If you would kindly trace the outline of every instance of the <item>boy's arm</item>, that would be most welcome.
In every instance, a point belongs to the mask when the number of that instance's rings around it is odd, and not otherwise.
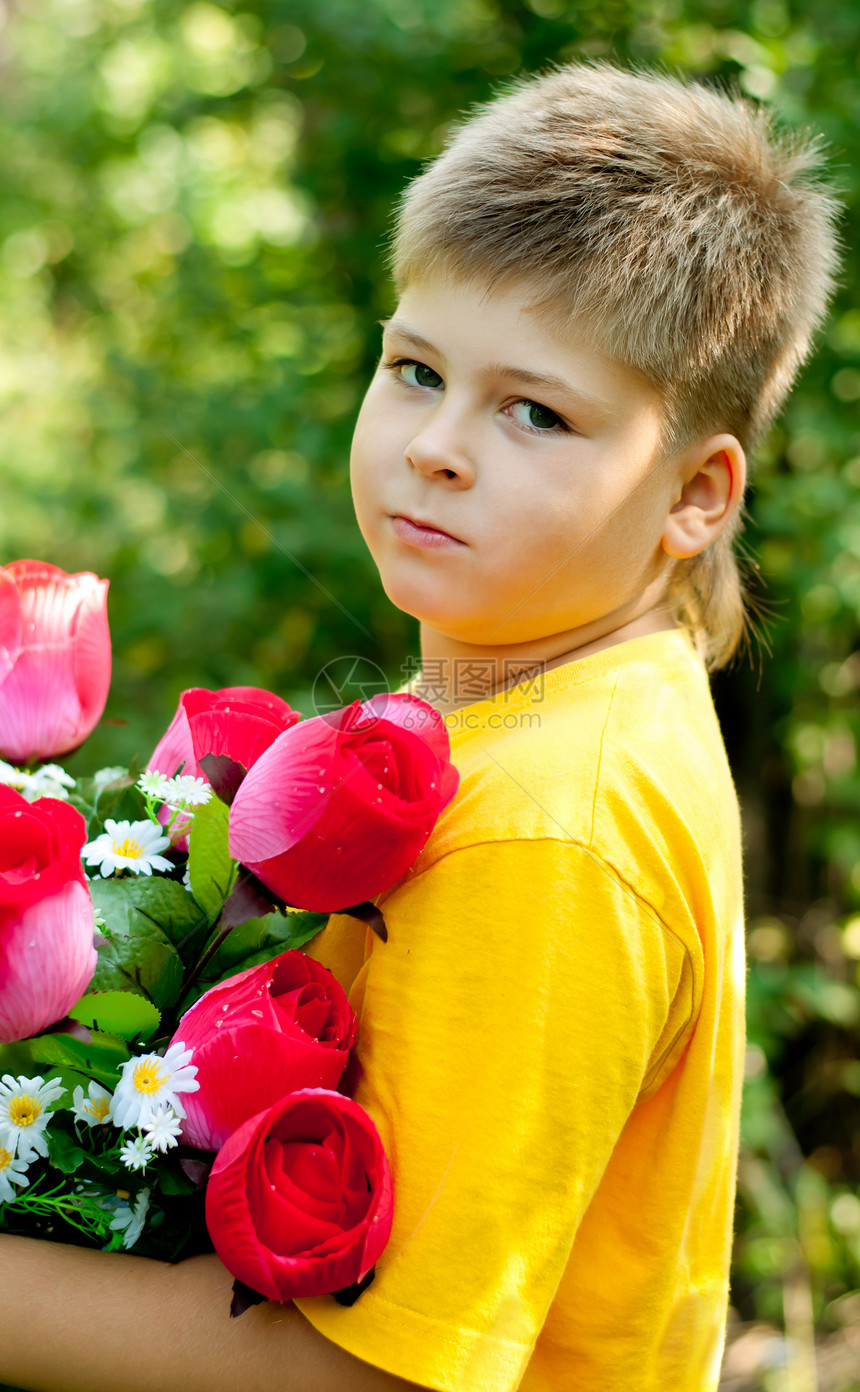
[[[455,849],[397,887],[383,903],[389,941],[373,947],[349,997],[360,1018],[353,1095],[373,1116],[391,1161],[395,1199],[392,1238],[377,1264],[375,1282],[351,1308],[323,1298],[297,1301],[299,1309],[320,1332],[357,1356],[441,1392],[511,1392],[519,1385],[574,1251],[581,1224],[638,1100],[657,1088],[683,1050],[699,1006],[688,956],[682,943],[602,859],[581,844],[546,837],[481,843]],[[606,1233],[600,1273],[616,1261],[616,1235]],[[353,921],[334,917],[325,932],[355,934]],[[642,1310],[635,1310],[622,1328],[641,1327]],[[650,1142],[644,1142],[640,1162],[647,1169]]]
[[[234,1320],[229,1317],[232,1278],[215,1256],[197,1256],[174,1266],[125,1254],[110,1254],[4,1235],[0,1239],[0,1380],[36,1392],[133,1392],[161,1392],[180,1387],[186,1392],[273,1392],[392,1392],[405,1392],[418,1386],[386,1373],[350,1355],[316,1332],[293,1305],[267,1302],[253,1307]]]

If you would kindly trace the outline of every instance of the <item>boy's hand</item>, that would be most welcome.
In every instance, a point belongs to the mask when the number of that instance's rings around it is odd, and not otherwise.
[[[174,1266],[128,1255],[110,1254],[4,1235],[0,1240],[0,1379],[31,1392],[117,1392],[163,1392],[180,1387],[186,1392],[326,1392],[406,1392],[417,1387],[353,1357],[317,1333],[292,1304],[264,1303],[231,1320],[229,1316],[232,1278],[215,1256],[197,1256]]]

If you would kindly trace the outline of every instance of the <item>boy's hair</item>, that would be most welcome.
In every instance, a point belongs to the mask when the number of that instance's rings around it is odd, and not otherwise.
[[[835,197],[819,180],[821,150],[818,138],[776,132],[770,115],[736,96],[663,74],[624,71],[602,63],[574,63],[522,81],[458,125],[442,154],[406,188],[399,210],[391,260],[398,289],[437,271],[490,288],[522,280],[539,311],[560,328],[578,318],[600,350],[644,375],[663,396],[667,420],[666,451],[716,432],[729,431],[749,450],[781,405],[827,306],[836,262]],[[732,542],[738,519],[703,554],[674,566],[670,598],[678,618],[693,631],[713,668],[728,662],[744,633],[743,594]]]

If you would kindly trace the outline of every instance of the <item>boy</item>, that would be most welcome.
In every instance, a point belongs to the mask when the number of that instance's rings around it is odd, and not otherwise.
[[[778,141],[763,117],[721,94],[665,78],[578,64],[523,84],[465,124],[442,157],[406,192],[394,250],[400,300],[357,426],[352,469],[357,518],[392,602],[421,620],[422,678],[416,689],[445,713],[462,785],[410,874],[382,899],[390,941],[359,940],[353,920],[333,917],[314,950],[348,985],[359,1020],[357,1096],[378,1122],[395,1174],[395,1228],[372,1285],[350,1309],[325,1298],[257,1307],[232,1324],[223,1318],[229,1280],[211,1257],[176,1267],[7,1239],[1,1243],[0,1375],[36,1388],[110,1389],[115,1355],[143,1331],[145,1361],[122,1367],[125,1388],[433,1388],[453,1392],[704,1392],[717,1386],[726,1307],[743,1044],[742,912],[738,812],[704,672],[732,655],[744,622],[731,541],[744,488],[744,454],[784,396],[825,305],[834,257],[831,200],[809,179],[816,151]],[[39,1283],[75,1314],[33,1316]]]

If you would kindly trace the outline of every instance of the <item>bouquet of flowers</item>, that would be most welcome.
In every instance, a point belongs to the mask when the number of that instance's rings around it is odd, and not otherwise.
[[[384,916],[374,901],[406,874],[458,786],[443,720],[413,696],[384,694],[307,720],[275,694],[255,688],[189,689],[144,769],[109,768],[75,780],[55,761],[79,746],[99,721],[107,697],[111,664],[105,581],[31,560],[0,567],[0,1230],[173,1259],[212,1248],[235,1277],[233,1313],[255,1300],[330,1293],[348,1303],[367,1285],[391,1229],[392,1197],[388,1164],[375,1125],[340,1087],[355,1034],[355,1020],[343,990],[329,972],[301,950],[333,912],[352,914],[385,940]]]

